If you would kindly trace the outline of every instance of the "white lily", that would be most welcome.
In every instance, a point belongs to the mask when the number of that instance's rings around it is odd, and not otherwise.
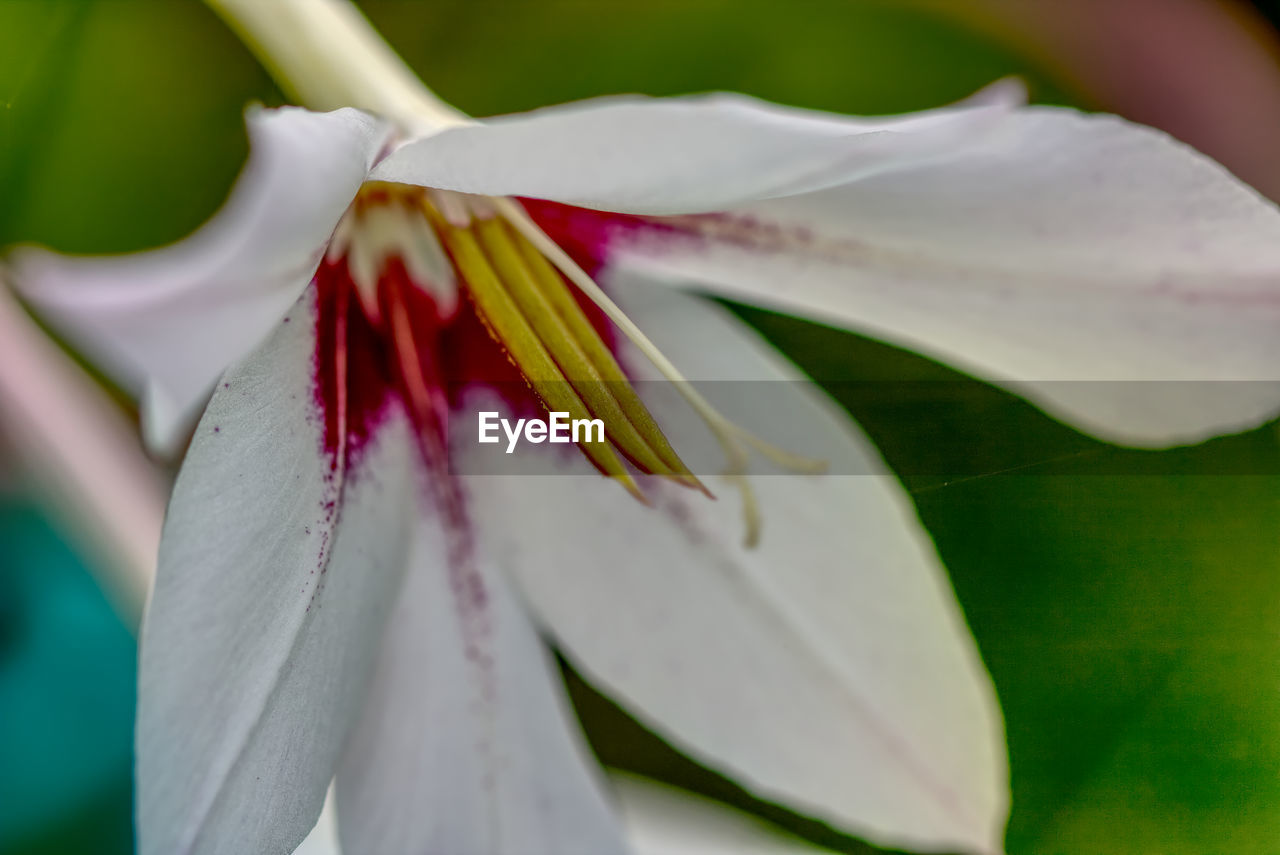
[[[792,382],[775,399],[811,439],[804,452],[856,461],[874,477],[771,476],[755,484],[755,508],[769,528],[758,549],[742,549],[735,509],[697,495],[655,424],[680,448],[688,430],[665,401],[634,401],[623,384],[609,433],[634,428],[639,443],[617,449],[648,473],[646,510],[591,465],[640,490],[611,450],[556,459],[569,478],[468,476],[473,440],[442,434],[450,380],[492,381],[497,345],[478,331],[477,312],[540,394],[565,394],[563,379],[617,370],[604,339],[561,301],[570,282],[604,309],[630,341],[616,355],[630,378],[800,379],[797,371],[716,305],[656,284],[665,279],[803,311],[945,356],[1109,435],[1159,444],[1252,425],[1273,414],[1278,398],[1269,384],[1222,383],[1216,404],[1181,393],[1143,403],[1127,384],[1046,380],[1274,380],[1280,363],[1280,213],[1211,162],[1149,129],[1060,109],[1020,109],[1002,90],[956,108],[891,119],[847,119],[726,96],[671,100],[609,99],[485,122],[465,121],[433,100],[348,6],[333,2],[222,2],[225,11],[312,106],[372,109],[250,111],[251,158],[223,212],[186,242],[124,259],[68,259],[31,249],[14,256],[14,275],[31,302],[143,393],[149,437],[170,447],[216,382],[170,504],[143,642],[138,737],[139,836],[142,853],[289,852],[312,826],[336,774],[338,827],[346,852],[611,853],[626,847],[526,608],[580,671],[670,742],[753,791],[883,844],[928,850],[999,851],[1008,804],[1006,763],[995,696],[934,553],[900,488],[856,427],[817,390]],[[693,394],[691,403],[735,458],[752,442]]]

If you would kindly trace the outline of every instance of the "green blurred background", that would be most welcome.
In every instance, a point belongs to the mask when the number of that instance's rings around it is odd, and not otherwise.
[[[757,310],[738,311],[841,399],[900,472],[980,473],[903,478],[946,563],[1001,698],[1007,722],[1014,797],[1007,845],[1011,853],[1280,853],[1280,485],[1276,425],[1187,449],[1152,454],[1120,450],[1083,438],[1018,400],[920,357],[873,341]],[[1272,31],[1243,4],[1172,0],[982,0],[975,2],[708,0],[621,2],[493,0],[369,1],[364,9],[429,84],[464,110],[482,116],[622,90],[666,94],[729,88],[788,103],[852,113],[907,111],[954,100],[1005,74],[1023,75],[1037,100],[1113,109],[1164,126],[1211,152],[1267,193],[1280,188],[1280,82]],[[180,238],[216,210],[246,155],[241,113],[247,102],[282,103],[283,97],[236,39],[196,0],[0,0],[0,246],[29,240],[76,252],[128,251]],[[73,556],[60,522],[45,515],[0,443],[0,853],[127,853],[132,847],[129,796],[134,640],[92,581],[93,556]],[[574,693],[594,745],[606,762],[684,784],[758,812],[809,838],[849,853],[872,849],[759,801],[675,754],[577,681]],[[890,380],[871,396],[849,392],[848,379]]]

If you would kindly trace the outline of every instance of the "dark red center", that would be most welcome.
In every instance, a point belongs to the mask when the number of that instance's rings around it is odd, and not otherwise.
[[[447,472],[447,429],[450,412],[460,407],[466,390],[479,384],[498,391],[516,416],[536,415],[542,408],[501,346],[491,337],[467,295],[466,282],[460,282],[459,306],[451,314],[440,307],[430,290],[413,282],[404,262],[395,256],[386,258],[378,275],[377,296],[380,318],[371,321],[362,307],[345,257],[323,261],[314,278],[317,313],[314,395],[324,421],[324,447],[333,470],[348,470],[357,462],[392,401],[400,402],[409,416],[428,468],[437,473]],[[619,217],[545,202],[525,202],[530,214],[586,271],[594,273],[604,261],[606,234]],[[605,342],[614,350],[614,331],[598,308],[580,297],[580,303]]]

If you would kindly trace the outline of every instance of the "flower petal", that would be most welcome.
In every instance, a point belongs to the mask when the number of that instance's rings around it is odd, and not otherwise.
[[[327,792],[323,807],[315,824],[301,844],[294,850],[293,855],[340,855],[341,851],[338,840],[334,791],[332,785]]]
[[[938,560],[900,487],[849,421],[744,326],[710,303],[658,289],[620,294],[625,309],[693,379],[776,381],[766,396],[750,383],[742,406],[781,409],[812,444],[794,451],[859,460],[864,476],[762,476],[753,481],[765,522],[759,549],[743,549],[740,512],[730,490],[716,503],[670,485],[649,485],[656,509],[641,508],[616,485],[596,476],[474,477],[469,480],[485,520],[499,521],[484,533],[574,665],[632,713],[683,749],[765,798],[776,799],[883,844],[928,850],[998,852],[1008,806],[1007,775],[1000,716],[991,686]],[[651,406],[677,450],[701,427],[654,395]],[[564,462],[590,472],[575,456]]]
[[[144,855],[291,851],[313,826],[372,665],[404,560],[414,470],[405,418],[389,415],[361,456],[360,468],[346,481],[331,472],[312,398],[312,299],[309,291],[258,351],[225,374],[200,424],[176,485],[163,534],[157,583],[142,630],[137,738],[139,851]]]
[[[1116,441],[1157,447],[1255,426],[1280,410],[1280,211],[1209,160],[1160,133],[1105,116],[1089,116],[1062,109],[1032,109],[1016,113],[987,144],[958,150],[950,157],[872,176],[821,192],[742,205],[722,216],[606,228],[610,260],[726,296],[818,318],[911,347],[1008,386],[1063,419]]]
[[[323,114],[292,108],[249,110],[247,117],[251,157],[224,207],[208,224],[183,241],[159,250],[113,258],[66,257],[35,248],[20,248],[13,256],[14,285],[45,317],[123,383],[144,396],[144,431],[151,446],[167,452],[180,442],[221,371],[259,343],[311,280],[324,244],[367,173],[387,134],[382,124],[350,108]]]
[[[637,855],[817,855],[829,851],[790,836],[760,819],[698,795],[633,775],[612,773],[610,783],[617,797],[631,843]]]
[[[479,194],[544,198],[580,206],[635,213],[688,213],[722,209],[751,200],[815,190],[925,162],[949,159],[996,133],[1018,95],[1013,87],[1000,87],[965,105],[890,118],[854,119],[833,114],[777,106],[743,96],[725,94],[675,99],[605,98],[450,129],[400,147],[377,165],[372,177]]]
[[[605,800],[593,762],[581,739],[550,657],[503,580],[469,546],[462,531],[442,531],[437,513],[424,509],[401,596],[393,613],[364,713],[349,742],[337,778],[338,828],[344,851],[373,855],[413,853],[482,853],[486,855],[608,855],[625,852],[621,828]]]
[[[764,821],[693,793],[629,774],[615,772],[608,775],[609,787],[617,801],[627,833],[628,841],[636,855],[810,855],[828,851],[790,836]],[[339,855],[337,823],[331,790],[317,824],[293,855]]]

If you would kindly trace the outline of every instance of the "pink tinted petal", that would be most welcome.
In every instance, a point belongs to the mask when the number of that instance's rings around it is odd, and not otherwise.
[[[221,371],[256,346],[305,288],[317,266],[326,240],[359,187],[386,138],[386,128],[368,115],[348,109],[322,114],[296,108],[252,109],[247,115],[251,155],[226,204],[211,221],[182,242],[153,251],[111,258],[66,257],[35,248],[21,248],[12,255],[14,285],[46,319],[122,383],[143,397],[145,435],[153,448],[172,452],[181,441]]]

